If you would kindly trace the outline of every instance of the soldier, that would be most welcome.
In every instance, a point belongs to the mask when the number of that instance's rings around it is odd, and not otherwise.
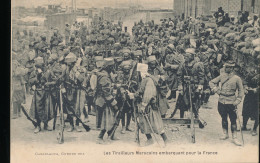
[[[27,74],[28,73],[28,69],[23,67],[17,60],[13,60],[12,63],[12,98],[13,110],[12,119],[14,119],[21,116],[20,112],[21,108],[21,104],[25,104],[26,103],[25,86],[25,82],[23,76]]]
[[[88,91],[87,97],[88,113],[89,115],[93,115],[96,116],[96,129],[99,130],[101,129],[102,115],[102,111],[96,109],[94,104],[95,100],[94,97],[95,99],[97,84],[97,80],[98,74],[101,70],[102,67],[104,63],[104,60],[102,56],[96,56],[95,59],[95,66],[96,68],[90,72],[89,77],[88,83],[86,87],[87,87]]]
[[[242,100],[243,94],[244,96],[242,80],[238,76],[233,74],[233,71],[235,64],[233,61],[227,61],[224,65],[225,73],[217,77],[210,81],[210,86],[215,93],[219,94],[218,109],[218,111],[222,119],[222,123],[223,135],[220,139],[225,140],[229,138],[228,129],[228,125],[227,116],[229,116],[231,123],[232,138],[235,145],[241,146],[241,143],[238,141],[237,136],[237,126],[236,122],[237,116],[236,111],[237,113],[237,106]],[[236,97],[236,91],[238,91],[238,95]],[[220,87],[218,87],[219,82],[220,83]]]
[[[210,90],[209,82],[212,78],[209,65],[209,53],[207,52],[203,52],[199,57],[201,62],[203,63],[205,72],[205,79],[203,87],[203,92],[201,97],[202,101],[201,104],[202,102],[202,107],[207,108],[212,108],[207,105],[208,103],[209,98],[211,93],[211,88]]]
[[[81,45],[78,39],[78,42],[77,39],[75,35],[71,35],[70,42],[69,41],[68,46],[70,50],[70,52],[76,55],[76,57],[79,57],[84,54],[81,54]]]
[[[256,70],[251,69],[245,80],[244,84],[245,92],[245,96],[243,104],[243,109],[242,113],[243,119],[243,125],[242,130],[246,131],[249,130],[246,126],[249,119],[250,118],[253,120],[255,120],[252,132],[252,136],[258,135],[257,134],[257,128],[259,124],[259,109],[258,105],[259,95],[259,75]]]
[[[200,107],[200,97],[199,97],[203,88],[205,74],[204,76],[204,67],[202,63],[201,62],[197,62],[194,60],[195,50],[196,49],[191,48],[187,48],[184,55],[185,62],[179,66],[177,73],[178,83],[178,90],[180,94],[178,97],[176,107],[180,109],[180,117],[183,118],[184,116],[184,112],[187,111],[191,104],[189,99],[191,94],[193,113],[194,111],[195,117],[196,118],[198,118],[198,111]],[[189,93],[189,87],[188,83],[189,84],[190,84],[191,89]]]
[[[169,77],[167,83],[168,81],[169,90],[170,88],[171,92],[170,96],[166,99],[171,100],[173,98],[175,102],[176,96],[176,92],[178,87],[177,78],[177,71],[179,67],[179,66],[182,62],[182,56],[175,53],[174,50],[174,46],[173,44],[169,44],[167,47],[166,52],[166,63],[164,68],[167,72],[167,74]]]
[[[149,56],[147,60],[148,60],[148,73],[152,75],[159,76],[162,80],[161,79],[159,84],[158,82],[158,89],[161,91],[158,91],[159,105],[158,104],[160,111],[162,117],[165,118],[166,113],[169,108],[169,105],[166,96],[168,92],[168,88],[166,84],[166,80],[168,80],[168,77],[164,70],[159,66],[155,56],[153,55],[151,56]]]
[[[79,82],[78,81],[79,78],[82,78],[79,72],[77,72],[77,68],[75,65],[75,64],[77,60],[76,56],[72,53],[69,53],[65,58],[65,62],[67,66],[66,69],[64,76],[64,88],[62,89],[62,93],[65,94],[64,103],[65,101],[65,106],[68,116],[67,118],[70,123],[70,128],[66,131],[71,132],[72,132],[75,128],[77,132],[81,132],[81,130],[79,127],[79,121],[75,119],[77,118],[74,116],[80,117],[81,113],[81,112],[78,101],[79,100],[79,96],[78,95],[80,90],[79,89],[81,83]],[[74,126],[74,123],[76,123],[76,126]]]
[[[105,60],[104,58],[104,63],[103,67],[99,73],[98,73],[96,89],[95,102],[95,106],[99,113],[100,111],[102,115],[101,131],[98,137],[97,141],[98,145],[104,143],[103,138],[106,131],[108,135],[111,136],[111,139],[114,140],[117,138],[108,131],[112,128],[112,127],[114,123],[114,115],[117,110],[118,110],[117,103],[117,102],[112,94],[112,82],[110,74],[113,70],[114,60],[111,58],[106,58]]]
[[[56,28],[55,27],[53,35],[50,40],[50,48],[53,53],[58,53],[57,51],[57,47],[59,44],[63,42],[63,38],[61,34],[60,34],[58,29]]]
[[[39,37],[41,37],[41,40],[37,47],[38,50],[37,55],[38,53],[37,57],[42,57],[44,59],[44,63],[46,63],[48,56],[47,54],[48,46],[46,39],[46,36],[43,35]]]
[[[126,95],[126,91],[135,92],[137,88],[137,75],[136,70],[135,72],[137,62],[136,62],[130,58],[130,51],[129,49],[125,49],[124,51],[123,49],[124,61],[119,65],[118,72],[118,76],[117,78],[119,83],[118,87],[120,87],[119,90],[120,94],[124,95],[125,93]],[[121,121],[122,123],[122,129],[121,133],[125,135],[125,131],[129,131],[131,132],[133,131],[130,127],[131,116],[133,112],[132,100],[129,99],[128,96],[124,96],[123,98],[121,97],[117,100],[120,107],[123,107],[123,116]],[[126,126],[125,123],[125,116],[126,118]],[[118,100],[121,99],[120,101]]]
[[[69,24],[66,24],[65,27],[65,44],[67,45],[69,42],[70,31],[70,27]]]
[[[144,145],[150,145],[154,143],[153,139],[151,134],[153,133],[160,134],[162,137],[166,145],[169,141],[165,133],[163,123],[161,116],[160,106],[158,105],[159,103],[159,99],[158,84],[160,80],[164,80],[163,77],[158,74],[151,74],[147,72],[145,72],[141,74],[143,79],[142,80],[140,86],[138,90],[134,95],[138,104],[138,114],[137,116],[139,120],[139,125],[142,133],[146,135],[147,140]],[[148,59],[152,61],[151,55]],[[154,55],[152,59],[155,59]],[[132,96],[130,93],[130,97]]]
[[[49,107],[45,106],[50,102],[46,97],[45,85],[47,81],[46,76],[46,72],[44,69],[44,63],[43,59],[44,58],[38,57],[34,59],[35,61],[35,70],[31,73],[29,81],[31,86],[34,91],[34,93],[32,101],[30,110],[30,114],[33,119],[36,119],[37,125],[37,126],[34,131],[34,133],[37,133],[41,131],[41,122],[45,123],[44,124],[44,129],[49,130],[47,131],[51,130],[48,125],[48,121],[52,119],[53,117],[53,110]]]

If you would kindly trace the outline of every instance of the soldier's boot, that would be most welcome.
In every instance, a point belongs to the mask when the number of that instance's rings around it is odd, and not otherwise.
[[[237,132],[235,131],[233,131],[232,134],[233,143],[238,146],[241,146],[242,145],[237,138]]]
[[[150,134],[146,134],[147,140],[145,143],[145,146],[148,146],[154,144],[154,142],[151,135]]]
[[[52,131],[52,129],[49,125],[48,127],[48,123],[44,123],[44,130],[51,131]]]
[[[104,140],[103,139],[104,135],[106,132],[106,130],[101,130],[101,131],[96,141],[97,144],[104,144]]]
[[[115,133],[111,136],[111,140],[119,140],[121,139],[117,137],[116,138]]]
[[[249,131],[251,129],[247,129],[247,126],[246,128],[247,124],[247,123],[249,119],[249,117],[245,116],[243,116],[243,125],[241,129],[243,131]]]
[[[227,129],[223,129],[223,134],[220,138],[220,140],[225,140],[229,138],[228,130]]]
[[[77,132],[82,132],[82,131],[79,125],[77,125],[76,124],[75,129]]]
[[[149,139],[145,142],[145,146],[148,146],[154,144],[154,142],[152,138],[150,139]]]
[[[257,135],[257,131],[255,130],[252,131],[252,136],[256,136]]]
[[[170,143],[170,142],[165,133],[162,133],[161,136],[163,138],[165,145],[165,146]]]
[[[133,132],[135,131],[128,126],[127,128],[126,126],[126,131]]]
[[[132,113],[128,113],[127,116],[126,130],[126,131],[133,132],[134,130],[130,128],[131,114]]]
[[[126,127],[124,126],[122,126],[121,134],[125,134],[126,131]]]
[[[67,128],[67,132],[72,132],[74,130],[74,126],[73,122],[70,122],[70,125],[68,129]]]
[[[37,126],[34,131],[35,134],[39,133],[41,130],[40,126]]]
[[[259,122],[260,121],[256,120],[253,127],[252,136],[256,136],[257,134],[257,128],[259,124]]]

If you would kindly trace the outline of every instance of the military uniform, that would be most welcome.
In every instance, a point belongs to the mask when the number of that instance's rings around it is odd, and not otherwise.
[[[61,36],[62,35],[57,32],[59,31],[55,31],[54,35],[51,37],[50,42],[50,48],[53,54],[54,53],[58,53],[57,50],[58,45],[63,42],[63,37]]]
[[[124,53],[124,57],[127,57],[119,66],[118,71],[118,77],[117,75],[118,82],[120,85],[119,91],[121,95],[123,95],[123,99],[120,95],[117,100],[119,105],[119,107],[123,107],[124,109],[123,110],[122,125],[122,129],[121,133],[123,133],[124,134],[126,130],[129,131],[133,131],[128,127],[130,126],[131,116],[133,112],[133,101],[128,98],[130,97],[126,96],[126,90],[131,91],[129,92],[134,92],[137,90],[138,84],[137,86],[138,81],[137,77],[136,66],[137,62],[129,58],[130,56],[130,50],[126,50],[122,53]],[[125,114],[127,121],[125,126]],[[123,101],[125,101],[123,106]]]
[[[159,102],[159,96],[158,85],[160,79],[161,81],[160,77],[150,74],[147,73],[146,77],[143,78],[140,85],[138,90],[135,94],[136,99],[138,104],[138,113],[137,117],[139,120],[139,126],[140,128],[142,133],[146,135],[147,138],[146,145],[149,145],[153,143],[152,136],[151,137],[152,130],[156,133],[161,135],[166,144],[168,142],[167,137],[165,134],[163,123],[161,116],[161,114]]]
[[[44,128],[46,129],[48,125],[48,121],[52,119],[54,115],[54,111],[53,108],[47,106],[49,106],[48,104],[52,101],[48,101],[51,99],[46,98],[46,91],[45,89],[47,80],[46,75],[47,74],[46,71],[43,66],[44,62],[43,63],[43,58],[39,57],[38,57],[36,58],[35,59],[35,64],[36,68],[30,75],[29,81],[31,86],[34,87],[34,94],[32,100],[30,111],[30,116],[34,119],[36,119],[37,125],[37,126],[34,132],[37,133],[41,130],[41,126],[40,125],[42,121],[44,124]]]
[[[20,114],[21,104],[26,102],[25,93],[25,82],[23,76],[27,74],[28,73],[28,69],[24,68],[15,60],[13,60],[12,65],[12,71],[13,69],[12,76],[12,102],[13,106],[12,107],[13,109],[12,118],[16,118],[21,115]]]
[[[184,111],[188,110],[191,104],[190,103],[189,97],[191,94],[193,112],[194,112],[196,119],[198,116],[198,110],[200,107],[200,97],[203,86],[205,80],[205,76],[203,63],[194,61],[194,57],[193,59],[195,53],[194,49],[187,49],[185,54],[187,58],[184,60],[191,59],[180,65],[177,72],[178,84],[178,89],[181,94],[182,95],[179,95],[177,100],[176,107],[180,109],[180,115],[182,119],[184,115]],[[191,88],[190,93],[188,88],[189,87],[189,83]]]
[[[160,83],[158,83],[158,99],[159,97],[158,103],[162,117],[165,117],[165,115],[168,109],[170,108],[168,102],[166,98],[166,96],[168,92],[168,88],[166,82],[168,79],[168,77],[165,71],[157,64],[155,56],[152,56],[148,57],[148,73],[155,76],[160,76],[162,77],[160,81]],[[150,65],[150,64],[154,65],[153,67],[151,66]]]
[[[102,115],[101,127],[101,131],[98,137],[98,142],[96,143],[102,143],[104,134],[105,134],[107,130],[109,136],[112,134],[108,132],[113,126],[115,120],[114,117],[114,111],[118,110],[117,109],[117,102],[114,97],[112,93],[112,80],[108,70],[111,65],[112,67],[114,63],[113,59],[109,58],[110,59],[105,59],[104,62],[103,69],[98,73],[97,78],[96,92],[95,99],[95,106],[98,112],[100,112]]]
[[[233,140],[236,145],[241,145],[239,141],[238,143],[236,132],[237,126],[236,122],[237,116],[236,111],[236,107],[242,100],[242,98],[244,94],[242,80],[237,76],[232,73],[232,69],[231,68],[235,66],[234,62],[230,61],[228,61],[225,65],[225,70],[230,72],[222,74],[209,82],[210,86],[214,92],[216,92],[219,94],[218,109],[220,116],[221,114],[222,120],[222,126],[224,135],[220,139],[224,140],[229,138],[228,137],[228,125],[227,116],[229,116],[231,122],[231,126],[232,136]],[[220,82],[220,87],[217,87],[217,83],[218,85]],[[236,95],[236,91],[238,91],[238,95]]]
[[[246,92],[243,104],[243,109],[242,113],[243,119],[243,126],[242,130],[247,130],[246,126],[249,119],[250,118],[255,121],[252,134],[253,136],[257,135],[257,131],[256,131],[259,124],[259,109],[258,105],[259,97],[259,74],[253,73],[249,73],[245,80],[244,85]]]

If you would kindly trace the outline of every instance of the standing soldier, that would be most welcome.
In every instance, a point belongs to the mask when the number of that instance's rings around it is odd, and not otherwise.
[[[163,76],[158,75],[154,74],[150,74],[147,72],[145,72],[141,74],[143,79],[138,90],[135,94],[136,99],[138,104],[138,113],[139,125],[142,133],[146,135],[147,139],[147,140],[144,145],[150,145],[154,143],[153,139],[151,134],[160,134],[166,145],[169,141],[165,133],[159,104],[159,100],[160,100],[158,96],[160,96],[158,90],[158,84],[162,79]],[[151,60],[151,56],[147,59]],[[153,56],[154,58],[155,60],[155,56]]]
[[[238,141],[237,136],[237,125],[236,121],[237,117],[236,111],[237,113],[237,106],[242,100],[243,94],[244,96],[242,80],[238,76],[233,74],[233,71],[235,64],[233,61],[228,61],[224,64],[225,72],[225,73],[221,75],[210,81],[210,86],[214,92],[216,92],[219,96],[218,107],[218,111],[221,116],[222,120],[223,136],[219,139],[224,140],[225,140],[229,138],[228,129],[228,122],[227,117],[229,116],[231,123],[231,129],[233,141],[235,145],[241,146],[241,143]],[[238,95],[236,97],[236,91],[238,91]],[[220,87],[218,87],[219,82],[220,83]]]
[[[165,118],[166,113],[169,108],[169,105],[166,96],[168,92],[168,88],[166,84],[166,81],[168,77],[163,69],[159,66],[155,56],[153,55],[148,57],[148,73],[152,75],[158,76],[163,80],[159,80],[162,81],[157,85],[159,90],[158,93],[158,98],[159,98],[158,102],[159,109],[162,117]]]
[[[243,117],[243,125],[242,130],[246,131],[248,130],[246,126],[249,119],[250,118],[254,120],[256,120],[255,121],[252,132],[252,136],[258,135],[257,134],[257,128],[259,124],[259,109],[258,105],[259,95],[259,74],[256,72],[258,71],[251,70],[251,72],[250,72],[245,80],[244,86],[245,90],[245,96],[243,104],[243,109],[242,113]]]
[[[180,109],[180,117],[183,118],[184,116],[184,112],[188,110],[189,107],[191,107],[190,105],[192,105],[193,111],[195,115],[195,118],[198,118],[198,111],[200,107],[199,97],[201,92],[203,88],[205,74],[204,76],[204,67],[202,63],[201,62],[197,62],[194,60],[195,50],[195,49],[190,48],[186,49],[184,56],[185,60],[186,61],[182,64],[181,64],[177,72],[178,84],[178,92],[179,90],[180,94],[178,97],[177,102],[178,106],[175,107]],[[191,89],[191,92],[189,92],[189,85],[187,84],[192,84],[190,85]],[[192,104],[191,104],[190,104],[190,96],[191,94]]]
[[[46,105],[49,101],[46,97],[45,85],[47,81],[46,77],[46,73],[44,69],[44,63],[43,58],[39,57],[35,58],[35,70],[31,73],[29,81],[31,86],[34,91],[34,93],[32,101],[30,110],[30,114],[33,119],[36,119],[37,125],[36,130],[35,128],[34,133],[37,133],[41,131],[41,122],[45,123],[44,124],[44,129],[49,130],[49,131],[52,130],[48,125],[48,121],[52,119],[53,117],[53,111],[50,107],[46,107]]]
[[[130,51],[129,49],[125,49],[123,52],[124,57],[124,61],[120,64],[118,69],[118,73],[119,91],[121,95],[125,95],[127,90],[131,92],[136,92],[132,89],[137,89],[137,75],[135,70],[137,62],[136,62],[130,58]],[[122,129],[121,133],[124,134],[125,134],[126,131],[130,131],[131,133],[133,131],[130,127],[131,116],[133,112],[132,100],[129,99],[128,96],[120,96],[120,102],[118,99],[118,104],[125,109],[123,109],[123,116],[121,121],[122,123]],[[125,123],[125,117],[126,119],[126,126]]]
[[[178,87],[177,76],[177,71],[179,67],[179,66],[182,62],[182,56],[177,54],[172,50],[174,50],[174,46],[173,44],[169,44],[167,47],[166,54],[166,60],[165,69],[167,72],[168,77],[169,75],[168,82],[169,88],[171,91],[171,92],[170,96],[166,99],[171,100],[172,98],[175,99],[176,99],[176,92]]]
[[[95,106],[99,113],[100,111],[102,115],[101,127],[101,131],[98,137],[97,142],[98,144],[102,144],[104,143],[103,138],[105,133],[107,132],[109,137],[110,135],[112,140],[116,139],[113,132],[113,136],[112,133],[108,132],[113,126],[114,122],[114,112],[118,111],[117,102],[112,94],[112,80],[110,75],[113,70],[114,62],[113,58],[106,58],[105,60],[104,58],[104,63],[103,67],[99,73],[98,74],[96,89],[95,102]]]
[[[23,76],[27,74],[28,73],[28,69],[24,68],[20,64],[17,60],[13,60],[12,63],[12,71],[13,69],[12,78],[12,97],[13,111],[12,118],[14,119],[21,116],[20,113],[21,106],[22,102],[24,105],[26,101],[25,94],[25,84]]]
[[[76,129],[77,132],[81,132],[81,130],[79,127],[79,123],[78,119],[77,121],[75,116],[80,117],[80,112],[81,114],[80,108],[77,103],[78,97],[79,86],[77,81],[80,74],[78,73],[77,72],[75,64],[77,60],[76,56],[72,53],[69,53],[65,58],[65,62],[67,65],[64,77],[64,85],[65,89],[62,89],[63,94],[65,94],[65,96],[64,101],[66,110],[68,115],[67,119],[68,119],[70,123],[70,128],[66,131],[71,132],[75,129]],[[74,123],[76,123],[76,125],[74,129],[74,127]]]
[[[38,53],[37,57],[42,57],[44,59],[44,63],[46,63],[48,57],[47,52],[48,48],[48,44],[46,40],[46,36],[42,35],[43,36],[39,36],[41,37],[41,41],[39,43],[37,47],[38,47],[37,50],[38,48],[38,52],[37,55]]]
[[[69,42],[70,32],[70,28],[69,24],[66,24],[65,27],[65,44],[67,45]]]
[[[53,54],[54,53],[58,53],[57,48],[59,44],[63,42],[63,38],[61,34],[60,34],[58,29],[56,28],[55,27],[53,35],[50,40],[50,48]]]

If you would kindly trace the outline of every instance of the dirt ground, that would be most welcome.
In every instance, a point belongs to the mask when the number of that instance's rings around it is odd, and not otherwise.
[[[143,146],[146,139],[143,134],[140,135],[141,141],[141,146],[138,146],[134,141],[135,139],[134,132],[126,132],[126,134],[121,134],[121,125],[117,128],[116,135],[121,139],[117,141],[107,142],[104,145],[96,144],[96,139],[100,131],[95,130],[95,117],[90,115],[88,124],[93,129],[89,132],[84,131],[82,132],[66,132],[66,128],[70,125],[66,122],[66,127],[64,133],[65,144],[58,144],[57,137],[58,131],[43,131],[37,134],[33,134],[34,127],[30,121],[22,114],[21,118],[11,120],[11,150],[14,157],[12,157],[14,162],[19,161],[21,156],[23,158],[28,155],[28,159],[31,158],[42,161],[50,157],[55,157],[59,161],[78,156],[71,156],[63,155],[62,152],[67,153],[75,152],[82,153],[89,156],[98,156],[92,158],[100,158],[106,156],[104,152],[111,153],[114,151],[124,151],[128,152],[145,151],[156,151],[179,152],[177,151],[192,152],[189,154],[185,155],[185,159],[190,159],[196,162],[193,157],[197,157],[201,159],[198,154],[200,150],[202,152],[217,152],[218,156],[223,156],[227,161],[236,162],[243,162],[247,161],[254,162],[258,159],[258,144],[259,140],[258,136],[252,136],[250,131],[243,132],[243,134],[245,145],[242,147],[235,146],[230,138],[224,141],[218,140],[222,133],[221,124],[221,118],[217,111],[217,102],[218,96],[216,95],[210,97],[209,105],[213,107],[210,109],[200,108],[200,117],[208,123],[203,130],[197,127],[195,129],[196,142],[193,144],[191,141],[191,130],[185,126],[165,124],[165,130],[168,137],[172,142],[165,147],[161,137],[156,135],[160,145],[155,142],[152,146]],[[221,158],[213,154],[208,155],[206,154],[201,158],[206,162],[212,159],[213,162],[219,162],[224,160],[217,160]],[[52,151],[58,152],[59,156],[52,156],[44,157],[40,154]],[[175,101],[169,101],[171,107],[168,111],[167,118],[174,109]],[[29,109],[31,101],[31,96],[27,96],[26,108]],[[253,128],[253,121],[249,121],[248,128]],[[241,115],[242,106],[239,104],[239,114]],[[134,128],[134,122],[131,120],[131,128]],[[177,119],[180,113],[178,111],[175,116]],[[238,137],[241,141],[241,136],[238,132]],[[152,155],[154,157],[156,163],[156,155]],[[206,156],[210,158],[204,160]],[[53,121],[48,123],[52,125]],[[25,155],[20,152],[24,151]],[[92,155],[92,151],[96,151]],[[113,156],[117,156],[116,154],[112,154]]]

